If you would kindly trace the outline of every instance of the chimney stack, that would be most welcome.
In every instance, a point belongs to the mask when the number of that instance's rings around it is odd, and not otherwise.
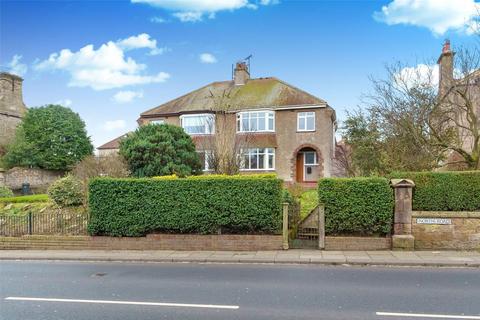
[[[450,42],[447,38],[443,45],[442,52],[437,62],[439,65],[439,97],[442,98],[446,95],[453,84],[454,79],[453,78],[453,59],[455,52],[451,51]]]
[[[250,79],[250,75],[247,64],[247,63],[243,61],[241,62],[237,62],[234,71],[234,84],[237,85],[244,85]]]

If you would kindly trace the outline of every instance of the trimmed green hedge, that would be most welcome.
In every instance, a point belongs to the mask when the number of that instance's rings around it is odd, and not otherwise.
[[[36,195],[19,196],[15,197],[8,197],[0,198],[0,203],[26,203],[43,202],[47,202],[50,200],[47,194],[38,194]]]
[[[161,232],[215,234],[221,229],[223,233],[278,233],[281,228],[282,216],[281,212],[282,192],[282,181],[273,177],[269,178],[252,176],[232,177],[206,177],[201,178],[171,179],[123,179],[101,178],[92,180],[89,186],[90,221],[88,228],[89,232],[94,235],[127,236],[142,236],[155,231]]]
[[[480,171],[462,171],[457,172],[411,172],[395,173],[389,176],[392,178],[404,178],[413,180],[415,185],[413,192],[413,210],[438,211],[475,211],[480,210]]]
[[[392,228],[394,212],[394,196],[388,180],[384,178],[326,178],[320,180],[318,188],[319,196],[319,202],[325,204],[326,233],[329,235],[383,235],[390,234]]]

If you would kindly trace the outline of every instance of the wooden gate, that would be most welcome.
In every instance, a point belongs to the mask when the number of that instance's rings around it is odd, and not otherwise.
[[[325,224],[324,205],[318,205],[302,220],[298,224],[291,232],[291,235],[289,247],[295,249],[307,248],[324,249],[325,245]]]

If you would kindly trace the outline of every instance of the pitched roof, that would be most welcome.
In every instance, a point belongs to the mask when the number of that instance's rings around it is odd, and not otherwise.
[[[159,106],[141,113],[141,117],[148,117],[162,115],[204,111],[213,111],[218,110],[221,104],[224,111],[226,106],[228,111],[236,111],[245,109],[262,108],[268,108],[307,105],[326,105],[325,101],[280,80],[274,77],[264,78],[250,79],[243,85],[235,85],[233,81],[214,82]],[[224,94],[229,97],[224,99],[222,97]]]
[[[129,133],[126,133],[98,147],[97,146],[97,150],[114,149],[119,149],[120,145],[120,141]]]

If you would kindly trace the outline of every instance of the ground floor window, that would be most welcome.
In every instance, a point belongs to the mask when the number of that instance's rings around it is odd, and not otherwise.
[[[197,151],[198,156],[199,154],[200,161],[202,165],[202,170],[204,171],[208,171],[212,170],[211,166],[212,158],[213,156],[211,151],[207,150],[203,150],[201,151]]]
[[[242,155],[241,168],[244,170],[273,170],[275,167],[275,148],[251,148],[249,149],[242,150]]]

